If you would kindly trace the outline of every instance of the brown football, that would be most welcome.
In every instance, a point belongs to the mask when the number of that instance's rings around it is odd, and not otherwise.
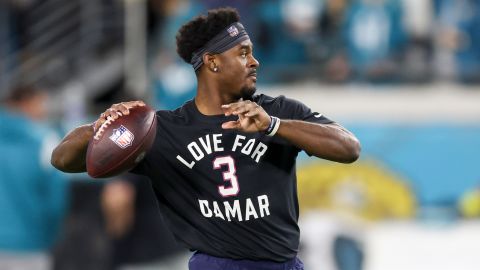
[[[110,177],[132,169],[137,163],[141,161],[153,143],[156,135],[156,127],[157,123],[155,111],[147,106],[139,106],[131,109],[129,114],[120,116],[115,120],[109,119],[99,128],[90,141],[87,149],[86,164],[88,174],[92,177],[97,178],[101,178]]]

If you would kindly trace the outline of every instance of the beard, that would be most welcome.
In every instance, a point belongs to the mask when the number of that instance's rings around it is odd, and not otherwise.
[[[255,94],[256,90],[257,90],[255,86],[247,87],[249,86],[244,86],[243,88],[242,86],[240,93],[242,99],[243,97],[243,100],[251,100],[253,95]]]

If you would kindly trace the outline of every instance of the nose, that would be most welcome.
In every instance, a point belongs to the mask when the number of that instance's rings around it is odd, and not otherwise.
[[[259,61],[252,55],[254,54],[252,54],[249,60],[248,65],[251,68],[258,68],[260,65]]]

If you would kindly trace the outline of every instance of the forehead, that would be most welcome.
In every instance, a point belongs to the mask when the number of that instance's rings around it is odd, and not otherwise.
[[[253,45],[250,39],[247,39],[243,41],[236,45],[230,49],[225,52],[232,52],[240,50],[242,48],[246,47],[253,48]]]
[[[253,44],[250,39],[247,39],[243,41],[236,46],[234,46],[238,49],[242,47],[248,47],[252,48],[253,46]]]

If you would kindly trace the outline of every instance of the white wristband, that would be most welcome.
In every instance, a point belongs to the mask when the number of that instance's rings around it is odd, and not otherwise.
[[[267,132],[266,135],[271,137],[275,135],[279,128],[281,120],[277,117],[271,116],[271,120],[273,125],[273,127],[270,132]]]

